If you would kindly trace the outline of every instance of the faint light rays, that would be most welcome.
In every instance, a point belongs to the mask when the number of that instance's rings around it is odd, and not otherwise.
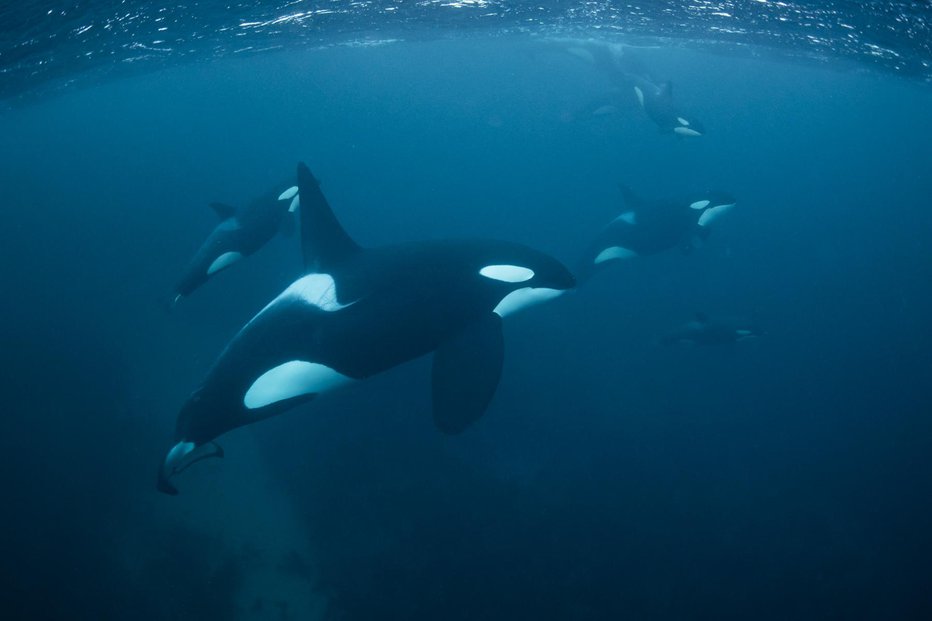
[[[122,62],[144,65],[147,60],[164,67],[166,63],[303,46],[321,46],[398,39],[413,31],[419,39],[426,29],[447,36],[463,36],[481,30],[493,36],[518,32],[546,36],[601,32],[607,35],[667,39],[699,47],[719,45],[765,46],[789,56],[851,59],[932,82],[932,21],[927,2],[881,1],[854,3],[841,0],[687,0],[683,2],[584,0],[281,0],[270,2],[252,0],[177,0],[154,7],[148,0],[123,0],[117,3],[75,1],[63,6],[49,2],[0,2],[0,99],[43,89],[43,83],[88,80],[92,71],[103,75]]]

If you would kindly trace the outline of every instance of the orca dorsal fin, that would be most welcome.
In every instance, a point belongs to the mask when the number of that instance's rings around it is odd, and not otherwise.
[[[235,216],[236,212],[235,208],[227,204],[218,202],[213,202],[208,205],[218,216],[222,220]]]
[[[699,323],[703,324],[707,324],[709,323],[709,319],[706,313],[702,312],[696,312],[695,314],[695,318]]]
[[[318,181],[302,161],[297,167],[298,195],[300,199],[300,233],[305,272],[328,271],[331,266],[344,260],[361,249],[346,232],[335,216],[321,189]]]
[[[619,183],[618,186],[621,192],[625,206],[631,210],[636,210],[641,206],[642,202],[641,198],[637,195],[631,187],[624,183]]]

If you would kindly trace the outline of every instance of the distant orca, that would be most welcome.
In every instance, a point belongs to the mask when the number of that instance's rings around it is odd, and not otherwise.
[[[591,103],[582,114],[586,116],[599,116],[616,112],[622,93],[633,91],[642,109],[661,131],[670,132],[683,137],[703,136],[705,129],[701,122],[681,111],[675,106],[672,95],[672,85],[669,81],[659,82],[652,79],[643,64],[621,45],[590,40],[574,42],[568,52],[587,61],[610,80],[615,91]]]
[[[191,293],[203,284],[213,275],[257,251],[280,231],[287,233],[294,228],[293,217],[289,212],[298,207],[297,187],[288,187],[281,183],[281,186],[252,201],[242,210],[220,203],[209,204],[221,220],[189,263],[175,289],[172,305]]]
[[[690,344],[711,346],[720,345],[731,345],[738,342],[762,336],[762,331],[754,320],[742,319],[718,319],[712,320],[703,313],[696,313],[695,319],[679,329],[663,338],[661,342],[668,345],[677,344]]]
[[[502,318],[522,308],[560,295],[575,285],[575,279],[563,265],[547,255],[518,244],[494,241],[428,241],[368,249],[359,247],[340,226],[310,170],[299,163],[300,228],[306,273],[256,315],[234,338],[184,405],[178,417],[173,445],[159,469],[158,489],[169,494],[177,493],[169,478],[199,458],[214,438],[234,428],[277,415],[334,388],[366,378],[434,351],[432,386],[434,422],[440,430],[458,434],[483,414],[498,384],[503,361]]]
[[[672,96],[672,84],[668,80],[657,85],[645,78],[635,78],[633,90],[641,106],[647,115],[658,127],[662,132],[671,132],[679,136],[688,137],[702,136],[705,132],[704,127],[700,121],[681,112],[675,106]]]
[[[735,199],[725,192],[708,192],[681,199],[645,200],[639,197],[627,186],[622,185],[621,189],[626,207],[625,211],[606,226],[585,252],[580,270],[581,279],[591,274],[596,268],[612,261],[653,254],[672,248],[679,247],[688,252],[696,245],[709,237],[709,224],[736,205]]]

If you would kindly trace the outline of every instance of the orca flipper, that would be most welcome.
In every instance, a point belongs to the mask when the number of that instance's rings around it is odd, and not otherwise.
[[[492,313],[442,344],[434,353],[432,375],[433,418],[438,429],[447,434],[458,434],[482,416],[492,398],[499,382],[503,363],[504,347],[501,316]]]
[[[236,209],[228,204],[216,202],[209,203],[211,209],[215,211],[219,218],[222,220],[235,216],[236,212]]]
[[[306,273],[322,271],[329,271],[330,267],[343,261],[361,249],[346,232],[335,216],[321,189],[318,181],[302,161],[298,165],[297,172],[300,219],[300,235]]]

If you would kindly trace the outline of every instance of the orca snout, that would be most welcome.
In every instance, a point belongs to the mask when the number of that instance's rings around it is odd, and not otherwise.
[[[172,477],[186,469],[196,462],[213,457],[224,458],[223,448],[214,442],[197,445],[193,442],[182,440],[176,443],[167,453],[159,469],[157,480],[157,491],[173,496],[179,494],[178,490],[171,481]]]

